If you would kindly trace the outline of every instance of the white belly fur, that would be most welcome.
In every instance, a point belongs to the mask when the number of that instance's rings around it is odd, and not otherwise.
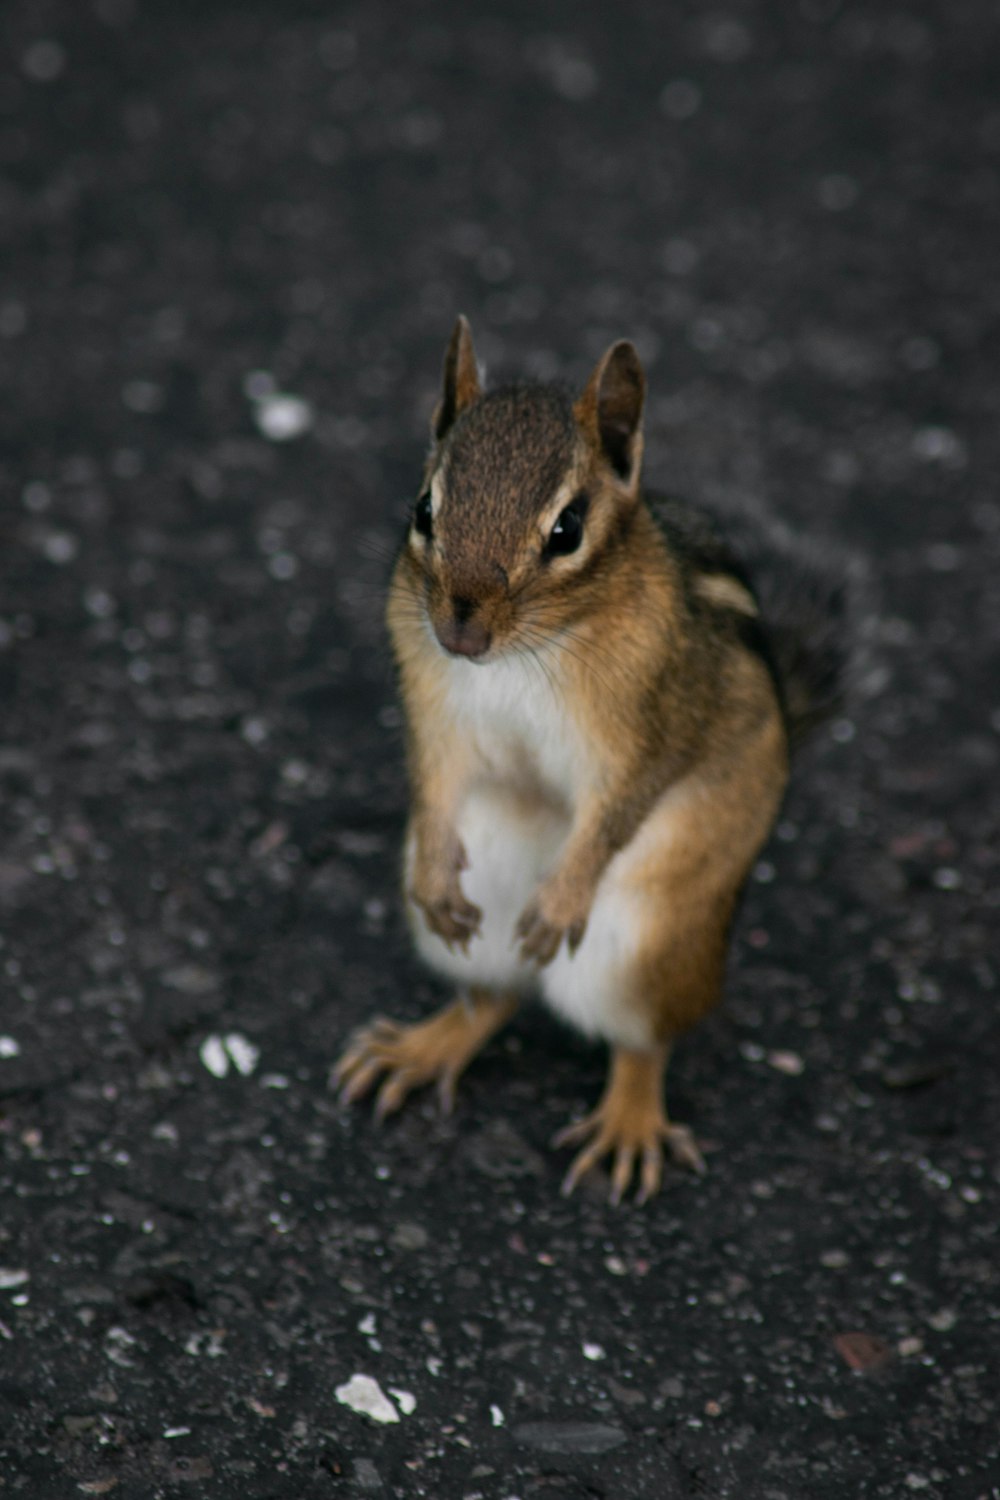
[[[653,1040],[647,1022],[632,1001],[630,971],[640,932],[641,898],[629,885],[629,871],[638,859],[631,846],[615,857],[599,885],[584,940],[572,957],[564,944],[553,961],[541,971],[520,959],[515,932],[517,920],[541,880],[554,866],[569,824],[559,813],[525,805],[503,788],[480,788],[468,798],[459,821],[459,831],[470,862],[462,877],[463,892],[483,911],[482,932],[470,942],[467,953],[451,949],[429,930],[420,911],[408,902],[408,914],[418,952],[432,968],[460,985],[528,993],[535,989],[556,1013],[585,1034],[639,1049]]]
[[[458,830],[470,862],[462,877],[463,891],[483,912],[482,933],[470,942],[467,954],[451,949],[428,929],[422,914],[410,904],[408,914],[418,952],[431,967],[459,984],[525,992],[537,989],[552,1009],[581,1031],[624,1046],[643,1047],[652,1041],[648,1023],[631,996],[630,972],[640,935],[643,895],[630,881],[630,873],[648,852],[650,839],[669,838],[667,808],[656,808],[631,844],[613,859],[600,882],[583,942],[571,958],[565,946],[543,971],[520,960],[515,933],[517,920],[542,879],[554,868],[569,828],[569,814],[588,769],[586,745],[566,713],[556,686],[540,670],[516,659],[488,665],[455,662],[450,705],[458,733],[470,736],[479,748],[482,769],[458,813]]]

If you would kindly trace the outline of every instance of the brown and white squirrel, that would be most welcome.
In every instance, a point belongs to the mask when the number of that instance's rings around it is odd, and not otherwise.
[[[676,501],[657,502],[640,490],[645,375],[633,344],[622,340],[607,350],[576,400],[557,385],[514,384],[483,393],[468,322],[459,318],[448,347],[424,479],[392,577],[387,618],[406,712],[412,805],[405,845],[405,898],[416,947],[429,966],[458,985],[462,997],[420,1024],[376,1020],[353,1037],[334,1073],[351,1102],[379,1083],[376,1113],[387,1115],[416,1087],[434,1083],[447,1109],[462,1070],[532,991],[585,1034],[603,1038],[612,1048],[607,1088],[595,1110],[555,1139],[580,1148],[563,1183],[569,1193],[583,1174],[609,1155],[614,1202],[637,1180],[640,1201],[659,1189],[665,1152],[696,1172],[704,1165],[692,1132],[666,1115],[662,1084],[672,1042],[717,1002],[736,902],[784,799],[791,744],[836,703],[843,667],[837,586],[806,577],[800,585],[786,557],[770,568],[770,598],[708,516]]]

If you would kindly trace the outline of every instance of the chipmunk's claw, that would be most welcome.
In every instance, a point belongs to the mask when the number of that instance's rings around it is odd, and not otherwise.
[[[539,967],[544,967],[555,958],[565,937],[570,955],[576,952],[583,938],[586,926],[586,921],[579,921],[567,926],[562,926],[548,920],[533,902],[521,916],[516,926],[516,935],[520,942],[520,957],[527,962],[533,962]]]
[[[466,900],[459,891],[436,901],[422,901],[413,896],[415,904],[420,908],[429,929],[444,940],[449,948],[458,947],[463,953],[467,953],[470,941],[481,933],[482,909]]]
[[[514,1013],[516,997],[498,996],[456,1002],[421,1023],[406,1025],[380,1017],[354,1035],[331,1074],[331,1083],[340,1090],[340,1101],[350,1105],[365,1096],[381,1079],[373,1108],[379,1122],[398,1111],[413,1090],[433,1083],[443,1115],[453,1112],[457,1083],[466,1066],[494,1032]]]
[[[356,1033],[345,1052],[333,1069],[331,1079],[334,1085],[340,1085],[339,1098],[343,1104],[353,1104],[365,1096],[382,1079],[375,1101],[374,1111],[376,1119],[381,1122],[400,1108],[411,1089],[428,1080],[423,1077],[411,1049],[406,1044],[406,1032],[417,1029],[403,1026],[379,1016],[367,1027]]]
[[[533,962],[539,967],[544,967],[555,958],[565,938],[570,957],[577,951],[585,935],[589,913],[589,904],[583,905],[575,891],[566,892],[558,884],[542,884],[523,910],[515,927],[515,937],[520,940],[520,956],[524,962]]]
[[[615,1205],[621,1204],[638,1172],[636,1202],[641,1205],[657,1194],[661,1186],[665,1151],[675,1161],[700,1175],[705,1172],[705,1164],[691,1131],[686,1127],[671,1124],[661,1110],[647,1118],[632,1118],[602,1105],[583,1119],[573,1123],[558,1133],[552,1143],[555,1148],[586,1143],[574,1160],[562,1183],[561,1193],[569,1197],[584,1176],[606,1157],[613,1155],[609,1201]]]
[[[703,1156],[692,1131],[687,1126],[671,1124],[666,1142],[669,1154],[675,1163],[699,1176],[707,1175],[707,1167]]]

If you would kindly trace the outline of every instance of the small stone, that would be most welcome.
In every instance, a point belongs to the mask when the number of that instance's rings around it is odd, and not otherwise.
[[[78,1439],[93,1431],[99,1419],[93,1414],[86,1415],[68,1415],[63,1417],[62,1426],[68,1436],[74,1439]]]
[[[260,1054],[259,1049],[245,1037],[238,1033],[228,1033],[224,1040],[225,1048],[236,1070],[243,1076],[250,1076],[256,1068]]]
[[[354,1479],[358,1488],[367,1491],[376,1491],[383,1488],[381,1478],[373,1461],[367,1458],[360,1458],[355,1461],[354,1468]]]
[[[382,1391],[376,1380],[364,1374],[354,1374],[348,1382],[334,1389],[336,1398],[343,1405],[380,1423],[386,1424],[399,1423],[400,1415],[396,1407]]]
[[[247,743],[253,746],[259,746],[266,742],[270,733],[270,728],[266,721],[254,716],[249,716],[243,720],[240,731],[243,738]]]
[[[273,442],[288,442],[300,437],[312,427],[314,422],[314,413],[310,403],[296,396],[277,392],[256,400],[253,414],[255,423],[262,436]]]
[[[153,381],[138,379],[126,383],[122,389],[122,402],[128,409],[138,414],[149,415],[156,413],[164,406],[165,394],[161,386]]]
[[[609,1424],[574,1421],[560,1422],[540,1421],[519,1424],[511,1430],[515,1441],[524,1446],[550,1452],[571,1453],[601,1453],[609,1451],[627,1442],[627,1433],[622,1429]]]
[[[210,1460],[205,1456],[190,1457],[184,1456],[179,1456],[168,1465],[167,1472],[169,1479],[175,1482],[196,1482],[203,1479],[214,1477],[214,1468]]]
[[[607,1382],[608,1391],[615,1400],[626,1407],[634,1407],[646,1404],[647,1397],[640,1391],[609,1378]]]
[[[891,1347],[881,1338],[863,1331],[851,1331],[836,1335],[833,1340],[834,1347],[848,1366],[853,1370],[864,1372],[870,1372],[884,1367],[892,1357]]]
[[[277,383],[274,376],[270,372],[262,370],[255,370],[247,373],[243,381],[243,392],[253,402],[266,400],[277,392]]]
[[[219,980],[216,974],[198,964],[191,963],[176,966],[163,972],[160,979],[163,985],[180,993],[196,996],[208,994],[219,988]]]
[[[789,1076],[799,1076],[805,1071],[805,1063],[801,1056],[793,1051],[773,1050],[767,1054],[767,1061],[771,1067]]]
[[[404,1250],[420,1250],[425,1248],[429,1242],[428,1232],[419,1224],[408,1222],[402,1222],[394,1228],[389,1237],[389,1242],[393,1247]]]
[[[220,1036],[210,1035],[204,1040],[199,1049],[199,1055],[205,1068],[216,1077],[221,1079],[226,1076],[229,1070],[229,1058],[225,1047]]]
[[[467,1141],[465,1149],[474,1167],[490,1178],[498,1180],[525,1176],[540,1177],[544,1175],[545,1164],[539,1153],[505,1121],[497,1119],[491,1122]]]
[[[79,550],[79,539],[71,533],[55,531],[48,534],[42,542],[42,550],[47,560],[58,566],[66,565],[75,559]]]
[[[932,425],[919,429],[915,434],[913,440],[913,450],[917,457],[925,461],[940,463],[950,467],[961,468],[965,461],[965,446],[961,438],[953,431],[945,427]]]
[[[887,1065],[881,1073],[881,1081],[886,1088],[897,1090],[908,1090],[922,1088],[948,1075],[952,1070],[953,1065],[947,1057],[935,1057],[927,1056],[914,1058]]]
[[[279,551],[269,558],[267,566],[271,576],[280,581],[286,581],[296,576],[299,570],[299,563],[295,555],[284,551]]]

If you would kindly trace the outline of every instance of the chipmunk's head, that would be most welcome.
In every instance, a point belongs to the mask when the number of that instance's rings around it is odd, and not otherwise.
[[[626,535],[638,501],[645,377],[634,346],[624,341],[614,344],[599,361],[582,394],[575,401],[557,386],[516,384],[483,394],[468,321],[459,317],[445,356],[442,393],[432,420],[433,445],[405,544],[413,582],[440,646],[450,654],[484,662],[512,649],[535,650],[581,617]]]

